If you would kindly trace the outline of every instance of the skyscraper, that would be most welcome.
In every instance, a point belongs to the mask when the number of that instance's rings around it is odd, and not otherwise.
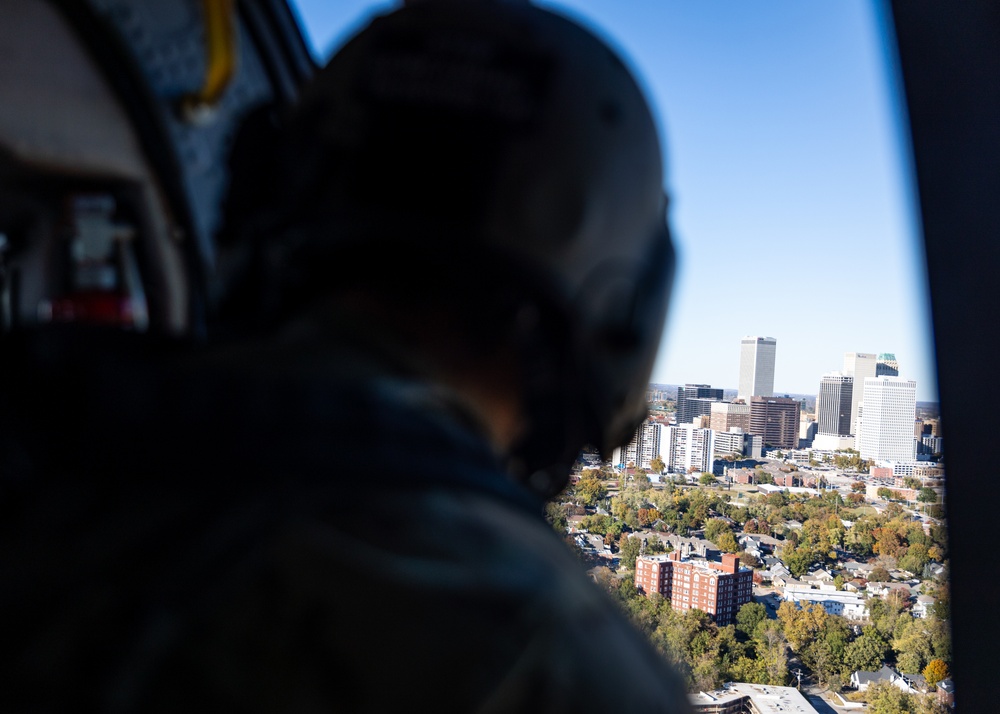
[[[749,336],[741,339],[740,368],[738,391],[738,397],[750,403],[751,397],[757,396],[769,397],[773,395],[776,343],[776,339],[771,337]]]
[[[812,443],[813,449],[835,451],[855,446],[850,429],[853,386],[853,377],[834,372],[824,375],[821,380],[817,403],[817,433]]]
[[[821,380],[817,403],[817,411],[818,433],[842,436],[850,435],[851,410],[853,390],[853,377],[834,372],[823,376]]]
[[[899,376],[899,365],[893,353],[880,353],[878,356],[875,376]]]
[[[850,425],[849,434],[857,434],[857,421],[860,408],[863,401],[865,379],[876,376],[877,355],[871,353],[845,353],[844,361],[843,374],[854,378],[852,396]]]
[[[663,437],[663,424],[646,419],[638,428],[630,441],[627,445],[615,448],[612,455],[612,462],[621,468],[633,463],[638,468],[649,468],[652,459],[660,456],[661,450],[661,441]]]
[[[856,443],[861,458],[868,460],[902,462],[915,460],[914,422],[915,418],[915,381],[891,376],[866,378],[864,389],[865,394]]]
[[[676,421],[678,425],[691,423],[692,419],[705,415],[711,415],[711,403],[723,400],[723,390],[703,384],[688,384],[678,388],[677,399]]]
[[[800,413],[800,402],[791,398],[765,397],[756,396],[751,399],[751,426],[750,433],[762,436],[765,445],[778,448],[796,449],[798,445],[798,440]]]
[[[662,446],[661,458],[670,472],[683,473],[691,471],[711,472],[713,468],[714,434],[710,429],[696,427],[691,424],[666,427],[666,438],[661,442]]]

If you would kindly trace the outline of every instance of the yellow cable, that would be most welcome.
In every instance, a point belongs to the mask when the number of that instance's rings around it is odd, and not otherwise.
[[[204,82],[199,91],[185,97],[184,108],[192,120],[212,110],[218,103],[235,74],[238,54],[237,42],[235,6],[234,0],[202,0],[204,21],[206,50],[206,68]]]

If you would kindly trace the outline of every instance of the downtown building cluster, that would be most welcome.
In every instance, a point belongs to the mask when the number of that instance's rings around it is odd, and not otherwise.
[[[738,397],[732,401],[724,400],[724,390],[705,384],[687,384],[678,388],[674,424],[649,419],[639,428],[629,444],[614,451],[612,462],[619,466],[633,465],[648,469],[653,459],[661,459],[667,471],[677,473],[712,472],[716,455],[760,458],[765,446],[793,449],[798,446],[801,403],[797,400],[773,395],[776,340],[770,337],[746,337],[741,340]]]
[[[916,382],[899,376],[899,365],[893,353],[845,353],[843,371],[824,374],[821,379],[816,406],[815,435],[803,433],[805,444],[817,451],[840,451],[854,448],[862,459],[895,468],[900,473],[911,471],[921,452],[941,453],[940,437],[930,435],[926,446],[923,441],[922,424],[916,420]]]
[[[817,396],[815,417],[802,422],[802,401],[773,393],[776,340],[770,337],[751,336],[742,338],[740,348],[739,386],[735,400],[726,401],[723,390],[707,384],[687,384],[677,388],[675,421],[647,420],[637,431],[630,444],[615,450],[611,460],[618,466],[649,468],[654,459],[661,460],[669,473],[712,472],[717,458],[760,458],[765,450],[791,451],[806,447],[823,453],[857,449],[862,459],[894,466],[894,471],[908,474],[919,455],[941,453],[940,435],[920,432],[916,416],[916,383],[899,376],[899,365],[893,353],[846,352],[842,370],[822,375]]]

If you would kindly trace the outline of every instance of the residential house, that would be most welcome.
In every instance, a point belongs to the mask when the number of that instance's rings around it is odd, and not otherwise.
[[[881,669],[875,672],[863,671],[856,671],[852,673],[850,680],[851,685],[859,691],[865,691],[871,684],[883,682],[890,683],[899,675],[894,670],[885,664]]]
[[[812,584],[818,586],[823,583],[832,583],[835,577],[828,571],[822,568],[819,568],[804,575],[799,579],[804,583]]]
[[[923,676],[919,674],[901,674],[885,664],[879,671],[875,672],[856,671],[852,673],[850,683],[859,691],[864,691],[872,684],[878,682],[887,682],[907,693],[914,694],[926,694],[929,690],[929,686]]]
[[[954,707],[954,699],[955,689],[953,680],[949,678],[938,683],[937,687],[938,697],[939,701],[950,707]]]
[[[913,617],[924,618],[928,617],[931,609],[936,601],[934,597],[927,595],[918,595],[915,603],[912,609],[912,613]]]

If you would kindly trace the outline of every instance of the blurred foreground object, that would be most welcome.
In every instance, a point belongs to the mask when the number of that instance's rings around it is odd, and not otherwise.
[[[200,73],[150,110],[174,141],[178,172],[153,173],[152,196],[167,201],[162,220],[185,220],[183,236],[169,229],[182,293],[152,291],[140,249],[147,235],[115,191],[78,191],[61,203],[70,277],[39,293],[45,319],[10,331],[3,368],[20,379],[0,417],[0,455],[7,464],[0,560],[4,640],[17,655],[2,709],[13,711],[328,711],[688,711],[682,683],[596,587],[541,517],[543,498],[563,487],[573,458],[586,443],[608,450],[626,440],[644,412],[643,395],[658,345],[673,271],[658,141],[648,106],[626,68],[603,43],[572,22],[524,3],[423,1],[373,21],[322,70],[293,105],[294,88],[281,98],[282,76],[301,79],[288,44],[264,74],[274,95],[246,102],[230,163],[232,187],[220,214],[217,153],[179,140],[225,119],[224,104],[254,60],[232,62],[231,25],[211,19],[204,44],[183,33],[206,57]],[[147,37],[129,23],[156,15],[156,27],[181,30],[197,3],[110,4],[105,16],[125,39]],[[271,6],[238,2],[237,29]],[[281,26],[273,13],[262,27]]]

